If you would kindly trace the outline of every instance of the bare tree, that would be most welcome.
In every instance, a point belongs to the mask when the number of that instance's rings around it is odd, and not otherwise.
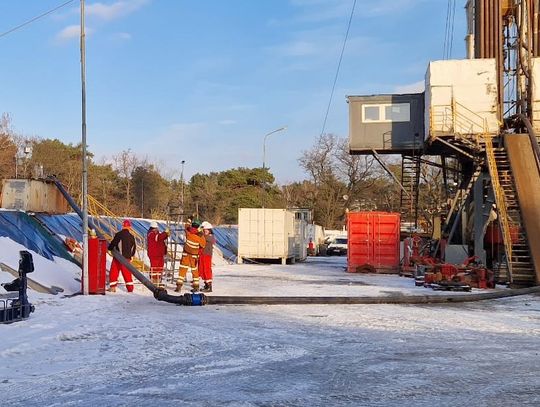
[[[14,175],[17,157],[17,147],[14,139],[14,135],[11,126],[11,119],[8,113],[3,113],[0,119],[0,179],[4,178],[8,178]]]
[[[123,151],[117,155],[113,155],[113,168],[117,171],[125,186],[125,202],[124,213],[127,214],[131,213],[132,209],[132,174],[136,168],[142,165],[141,160],[129,149]]]

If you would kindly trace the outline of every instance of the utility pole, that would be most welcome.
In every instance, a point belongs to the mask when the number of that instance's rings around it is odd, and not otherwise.
[[[81,65],[81,84],[82,106],[82,193],[82,203],[83,223],[82,227],[83,245],[83,268],[82,272],[83,290],[84,295],[89,295],[88,251],[88,186],[87,188],[88,178],[87,147],[86,138],[86,68],[85,45],[85,0],[80,0],[80,43]]]

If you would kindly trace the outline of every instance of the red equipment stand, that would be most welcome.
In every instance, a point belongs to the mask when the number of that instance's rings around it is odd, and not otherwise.
[[[105,239],[89,238],[88,243],[88,277],[89,281],[88,284],[89,294],[105,294],[106,288],[106,266],[107,246],[107,242]]]

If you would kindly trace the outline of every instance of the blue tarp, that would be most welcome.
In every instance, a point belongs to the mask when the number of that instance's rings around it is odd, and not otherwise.
[[[235,226],[218,226],[214,228],[214,233],[217,241],[217,245],[220,249],[226,259],[235,262],[238,252],[238,228]]]
[[[45,257],[51,260],[53,255],[65,258],[73,261],[73,257],[69,253],[63,244],[61,236],[71,237],[82,243],[82,221],[78,215],[74,213],[59,215],[35,214],[35,219],[23,212],[13,211],[0,211],[0,236],[6,236]],[[225,258],[231,261],[235,261],[238,248],[238,230],[236,226],[216,226],[214,230],[218,246]],[[114,231],[108,228],[109,219],[105,217],[101,218],[96,218],[89,216],[89,225],[98,223],[101,229],[112,235],[122,228],[122,220],[113,219],[111,223],[115,225]],[[150,226],[150,220],[129,218],[135,231],[144,237]],[[182,230],[169,238],[177,240],[179,244],[184,244]],[[166,222],[158,222],[160,230],[164,230],[167,226]]]
[[[17,211],[0,211],[0,236],[7,237],[46,258],[53,261],[53,256],[61,257],[73,261],[74,260],[59,237],[50,234],[36,219],[23,212]]]
[[[37,214],[36,217],[50,229],[53,233],[71,237],[81,242],[82,240],[82,221],[78,215],[74,213],[60,215]],[[89,223],[90,227],[97,226],[110,235],[113,236],[117,231],[122,229],[123,218],[119,220],[106,217],[95,218],[89,215]],[[141,236],[145,237],[152,221],[141,219],[129,218],[132,224],[133,230]],[[165,222],[157,222],[160,226],[160,230],[164,230],[167,226]],[[112,231],[109,227],[109,223],[113,226]]]

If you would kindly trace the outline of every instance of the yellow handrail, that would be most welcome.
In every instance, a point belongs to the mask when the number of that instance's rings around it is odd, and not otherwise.
[[[431,133],[441,132],[447,132],[460,137],[469,139],[472,137],[462,137],[463,134],[471,136],[474,135],[474,140],[477,145],[479,141],[477,133],[488,133],[487,120],[456,100],[453,98],[450,104],[438,105],[432,105],[430,111],[430,125]]]
[[[96,199],[92,196],[88,194],[88,213],[96,219],[94,225],[99,233],[109,241],[113,238],[114,231],[119,229],[122,224],[123,218],[118,216],[108,209]],[[136,251],[133,262],[136,267],[141,270],[145,270],[144,260],[146,248],[145,243],[145,237],[141,236],[134,228],[131,231],[135,238],[136,244]]]
[[[512,282],[512,244],[509,219],[506,207],[505,195],[500,183],[497,166],[495,158],[491,135],[485,133],[484,138],[486,153],[489,170],[491,177],[493,190],[494,190],[497,206],[497,211],[499,215],[499,223],[501,230],[507,258],[507,263],[509,275],[510,283]]]

